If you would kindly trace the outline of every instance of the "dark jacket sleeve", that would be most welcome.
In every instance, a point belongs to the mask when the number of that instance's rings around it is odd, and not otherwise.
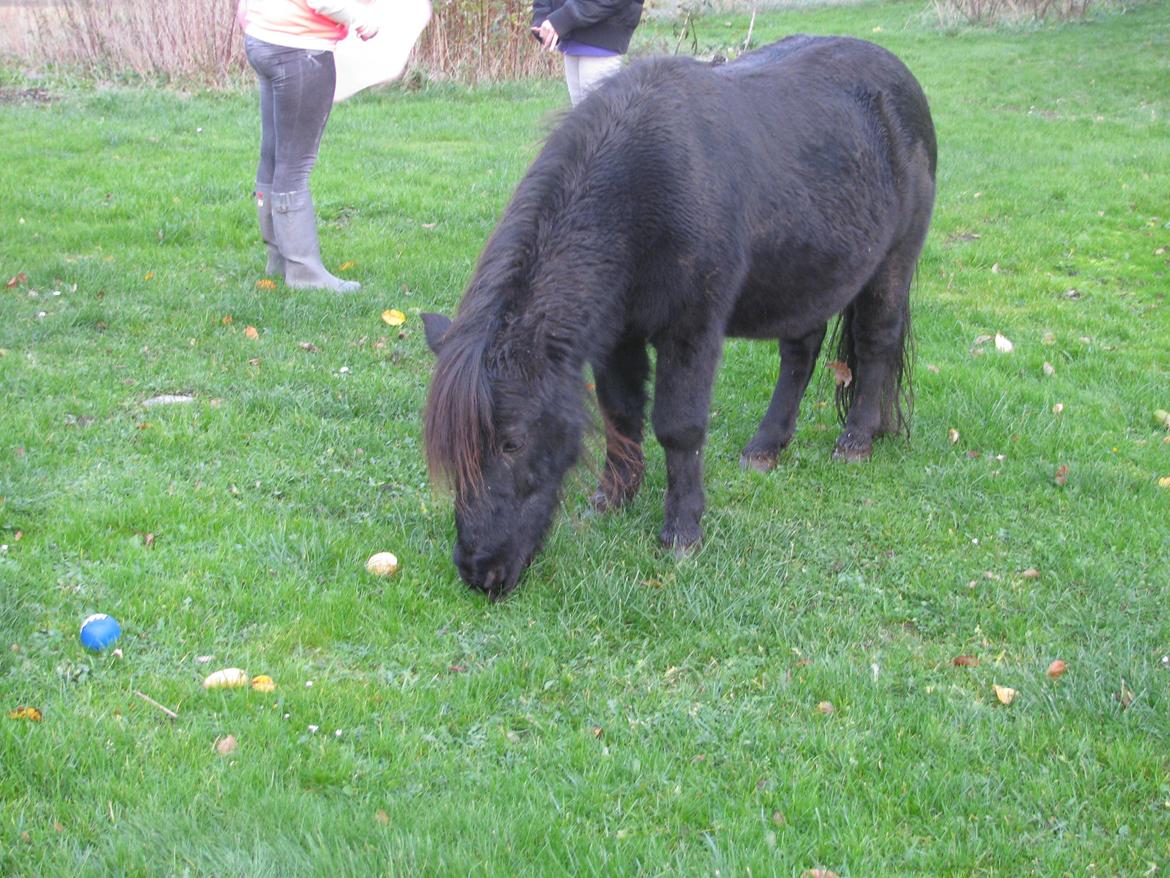
[[[552,0],[534,0],[533,6],[532,23],[532,27],[539,27],[545,20],[549,18],[553,8]],[[532,34],[537,39],[539,39],[538,35]]]
[[[558,34],[564,35],[574,30],[592,25],[618,14],[633,4],[634,0],[566,0],[565,4],[551,14],[546,16]]]

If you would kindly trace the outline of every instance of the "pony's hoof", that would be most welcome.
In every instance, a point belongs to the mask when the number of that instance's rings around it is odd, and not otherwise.
[[[763,473],[769,472],[776,467],[778,459],[777,453],[757,452],[744,452],[740,458],[740,465],[741,469],[748,470],[748,469]]]
[[[665,549],[670,551],[676,559],[681,560],[690,556],[696,552],[702,543],[702,530],[697,527],[693,534],[684,535],[680,533],[672,533],[664,529],[659,537],[660,544]]]
[[[598,514],[603,514],[608,512],[615,508],[603,490],[597,489],[590,497],[588,502],[592,511]]]
[[[865,462],[870,459],[872,452],[872,444],[863,446],[859,446],[848,444],[843,444],[839,442],[835,448],[832,456],[833,460],[842,461],[849,463]]]
[[[618,510],[629,503],[636,495],[636,488],[632,491],[622,491],[612,492],[600,487],[589,497],[589,503],[594,512],[602,514]]]

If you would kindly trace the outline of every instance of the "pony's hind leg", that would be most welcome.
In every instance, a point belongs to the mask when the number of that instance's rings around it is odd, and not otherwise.
[[[779,376],[768,409],[754,436],[743,449],[740,460],[741,467],[765,472],[775,467],[779,452],[788,445],[794,432],[800,403],[813,371],[825,335],[826,325],[822,324],[804,337],[779,340],[780,366]]]
[[[627,337],[621,340],[604,362],[594,366],[597,397],[604,420],[606,433],[606,461],[598,488],[591,498],[592,507],[603,512],[618,508],[632,500],[641,486],[644,469],[642,445],[649,363],[645,340],[638,338]]]
[[[853,381],[849,388],[839,388],[839,408],[847,407],[844,426],[835,446],[834,459],[860,461],[870,458],[874,436],[896,431],[905,426],[906,415],[901,405],[905,367],[909,341],[909,290],[917,255],[917,250],[892,252],[843,315],[839,356],[851,368]]]

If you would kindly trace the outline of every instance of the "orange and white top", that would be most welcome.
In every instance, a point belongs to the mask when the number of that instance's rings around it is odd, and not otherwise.
[[[294,48],[330,50],[347,35],[349,28],[372,27],[374,22],[371,4],[357,0],[239,0],[238,21],[245,34],[272,44]]]

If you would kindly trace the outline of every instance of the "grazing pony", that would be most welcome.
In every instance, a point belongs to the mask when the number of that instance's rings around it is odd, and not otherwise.
[[[524,177],[482,254],[455,318],[423,314],[428,342],[437,356],[425,413],[425,444],[430,472],[453,487],[457,533],[454,560],[464,581],[496,600],[512,589],[543,541],[558,503],[563,479],[579,455],[587,422],[585,365],[591,366],[607,436],[606,461],[593,503],[602,511],[619,507],[635,496],[643,476],[642,439],[650,369],[647,345],[657,350],[651,424],[666,456],[667,482],[661,543],[679,552],[699,542],[704,501],[701,462],[715,374],[725,336],[779,340],[780,369],[771,404],[740,459],[744,466],[769,470],[793,435],[798,409],[831,319],[840,314],[838,357],[851,372],[837,399],[844,422],[833,456],[848,461],[868,458],[875,436],[907,429],[906,353],[909,342],[909,287],[931,217],[937,148],[927,101],[910,71],[886,49],[856,39],[793,36],[718,67],[679,57],[639,62],[604,83],[557,126]]]

